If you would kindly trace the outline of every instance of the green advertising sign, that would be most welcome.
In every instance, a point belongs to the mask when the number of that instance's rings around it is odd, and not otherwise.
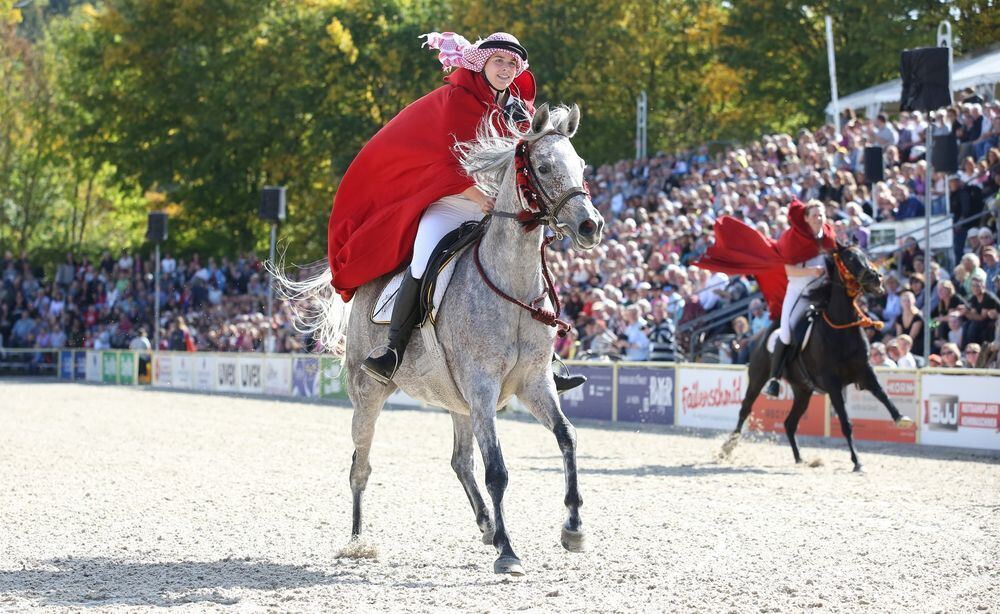
[[[128,351],[124,351],[119,354],[118,371],[118,383],[125,385],[131,385],[135,384],[135,363],[136,357],[134,352]]]
[[[117,353],[108,351],[110,352],[102,352],[102,381],[105,383],[118,383],[118,358]]]
[[[343,370],[339,361],[330,357],[322,357],[320,360],[320,397],[332,399],[347,399],[346,382],[346,370]]]

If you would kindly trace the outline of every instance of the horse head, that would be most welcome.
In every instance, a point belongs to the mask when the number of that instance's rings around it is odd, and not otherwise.
[[[547,104],[542,104],[534,115],[528,131],[522,135],[517,156],[523,156],[518,162],[519,170],[529,180],[528,189],[536,192],[539,211],[536,218],[547,223],[556,235],[569,235],[578,249],[589,250],[600,244],[605,221],[594,206],[583,178],[585,162],[577,153],[571,141],[579,126],[580,110],[576,104],[572,108],[560,107],[550,110]]]
[[[878,296],[883,296],[887,293],[882,282],[882,277],[872,264],[864,252],[857,246],[841,244],[834,253],[843,265],[843,270],[838,273],[845,278],[844,271],[849,275],[850,279],[841,279],[849,287],[852,282],[857,284],[862,292]]]

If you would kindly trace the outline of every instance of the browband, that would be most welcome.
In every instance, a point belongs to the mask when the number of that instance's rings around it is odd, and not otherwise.
[[[489,41],[485,41],[478,46],[478,49],[496,49],[508,51],[517,55],[524,61],[528,61],[528,54],[525,48],[519,44],[511,41],[499,40],[493,40]]]

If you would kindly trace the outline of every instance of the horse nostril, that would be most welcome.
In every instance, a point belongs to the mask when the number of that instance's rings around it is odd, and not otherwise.
[[[593,236],[597,229],[597,225],[593,221],[588,219],[582,222],[579,226],[579,231],[580,235],[588,237]]]

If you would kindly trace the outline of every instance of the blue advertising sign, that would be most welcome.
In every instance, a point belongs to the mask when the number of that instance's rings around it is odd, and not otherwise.
[[[320,363],[318,357],[296,357],[293,362],[292,381],[292,390],[293,396],[300,397],[315,397],[319,395],[320,381]]]
[[[73,379],[73,370],[74,366],[73,359],[73,351],[62,351],[60,354],[60,369],[59,378],[71,380]]]
[[[586,376],[589,380],[582,386],[566,392],[560,397],[561,407],[565,415],[571,418],[579,418],[611,421],[612,417],[613,393],[613,367],[608,364],[603,366],[582,366],[576,365],[569,367],[572,373]]]
[[[86,380],[87,368],[87,353],[84,351],[75,351],[74,356],[73,379],[82,381]]]
[[[675,370],[671,367],[662,368],[622,366],[618,371],[618,403],[617,420],[621,422],[648,423],[669,425],[674,423],[674,396]]]

